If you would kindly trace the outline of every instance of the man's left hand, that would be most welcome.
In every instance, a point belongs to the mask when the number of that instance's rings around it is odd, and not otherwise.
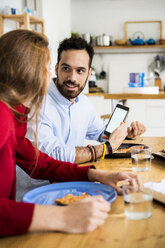
[[[141,123],[137,121],[136,122],[132,122],[130,126],[129,128],[128,126],[128,133],[127,137],[133,139],[137,138],[139,136],[145,132],[146,131],[146,127]]]

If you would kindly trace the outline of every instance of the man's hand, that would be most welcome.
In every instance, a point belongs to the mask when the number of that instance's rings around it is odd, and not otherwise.
[[[127,131],[128,131],[128,135],[127,136],[128,138],[132,138],[134,139],[136,138],[145,132],[146,130],[145,126],[141,123],[137,121],[136,122],[132,122],[130,126]]]
[[[127,122],[123,122],[122,124],[121,122],[121,125],[113,131],[108,140],[109,140],[110,144],[111,144],[112,148],[113,151],[117,149],[121,144],[124,140],[128,134],[127,132],[128,128],[127,126]]]
[[[117,194],[122,194],[122,190],[121,185],[117,185],[119,184],[117,183],[127,179],[129,180],[130,184],[134,185],[138,185],[140,188],[142,185],[142,183],[140,177],[137,175],[132,173],[122,172],[113,172],[111,173],[106,171],[94,169],[90,169],[89,168],[88,173],[89,180],[94,181],[98,181],[109,186],[113,187],[119,193]]]

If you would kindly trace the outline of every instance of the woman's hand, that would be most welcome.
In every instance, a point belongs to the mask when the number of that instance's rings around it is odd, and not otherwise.
[[[29,226],[29,231],[60,231],[70,233],[86,233],[91,232],[103,224],[108,215],[108,213],[110,210],[110,204],[102,196],[98,195],[92,197],[88,197],[78,201],[67,206],[53,206],[35,205],[34,209],[33,216],[30,227]]]
[[[108,213],[110,210],[110,203],[107,202],[103,197],[98,195],[99,196],[88,197],[76,202],[71,204],[66,207],[63,207],[63,214],[64,212],[63,218],[64,216],[62,231],[69,233],[86,233],[91,232],[103,224],[108,215]]]
[[[130,184],[135,185],[139,186],[138,187],[142,186],[142,183],[140,177],[137,175],[132,173],[122,172],[113,172],[111,173],[106,171],[94,169],[90,169],[89,168],[88,173],[89,180],[94,181],[99,181],[99,182],[107,185],[112,187],[116,190],[118,194],[122,194],[122,190],[121,185],[118,185],[118,183],[124,180],[128,179],[130,183]]]

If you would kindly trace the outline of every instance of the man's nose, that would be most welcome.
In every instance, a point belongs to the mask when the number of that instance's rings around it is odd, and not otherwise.
[[[73,81],[71,82],[76,82],[77,80],[77,75],[76,71],[72,70],[69,75],[68,81],[69,80]]]

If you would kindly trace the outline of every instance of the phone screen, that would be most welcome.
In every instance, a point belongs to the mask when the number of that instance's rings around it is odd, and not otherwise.
[[[110,120],[106,129],[106,132],[111,133],[118,127],[120,126],[121,122],[123,122],[128,112],[129,111],[121,108],[116,107],[116,108]]]

